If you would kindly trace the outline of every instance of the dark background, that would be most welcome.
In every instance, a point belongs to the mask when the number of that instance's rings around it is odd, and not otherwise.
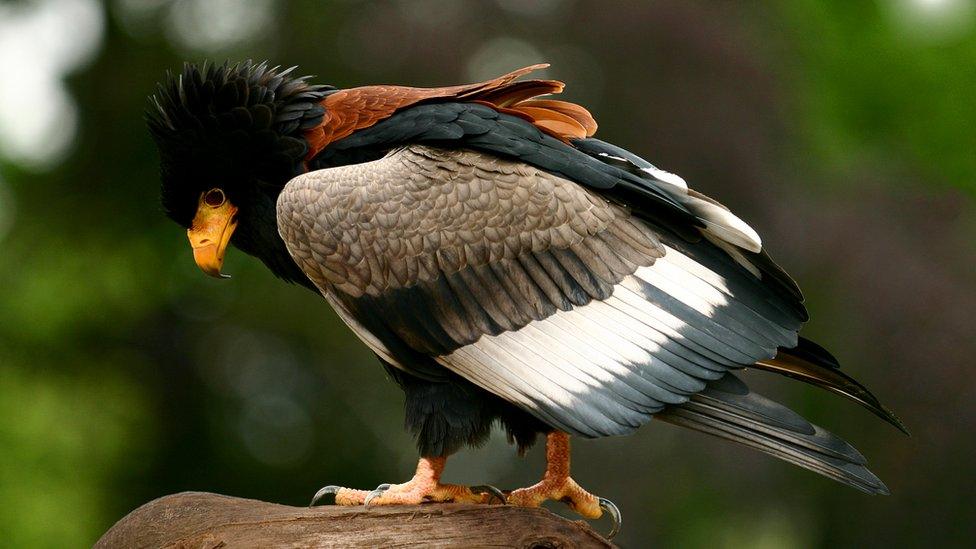
[[[574,476],[585,486],[619,504],[626,520],[619,542],[632,547],[768,547],[971,546],[976,533],[974,496],[976,307],[976,111],[976,6],[972,0],[793,1],[749,3],[545,1],[294,2],[210,0],[42,0],[0,3],[0,492],[0,538],[5,546],[76,546],[89,544],[125,512],[155,497],[183,490],[204,490],[301,506],[324,483],[366,487],[407,479],[417,456],[401,425],[402,395],[321,298],[278,281],[257,262],[232,249],[227,258],[231,281],[209,280],[194,267],[183,230],[161,216],[156,156],[141,118],[154,83],[183,60],[267,58],[341,87],[382,83],[438,85],[475,81],[543,60],[554,64],[544,75],[568,82],[566,97],[589,106],[601,125],[599,136],[637,152],[730,206],[761,233],[767,248],[804,287],[812,318],[804,333],[828,347],[910,425],[914,436],[907,439],[852,403],[800,384],[747,373],[750,382],[858,445],[894,495],[873,498],[742,447],[653,422],[632,437],[575,442]],[[535,481],[543,468],[539,447],[522,460],[497,435],[486,448],[462,453],[448,464],[446,480],[513,487]]]

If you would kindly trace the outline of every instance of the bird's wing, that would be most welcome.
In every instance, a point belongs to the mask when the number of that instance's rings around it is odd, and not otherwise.
[[[773,357],[780,346],[795,346],[802,315],[778,290],[735,261],[719,244],[723,238],[688,240],[577,183],[531,165],[475,151],[408,146],[375,161],[315,171],[293,179],[278,200],[278,227],[293,258],[358,334],[387,361],[410,370],[412,356],[425,357],[565,431],[587,437],[629,433],[667,405],[682,403],[730,370]]]
[[[334,92],[321,101],[326,114],[319,125],[307,129],[303,137],[310,144],[306,164],[311,170],[376,160],[394,147],[417,143],[469,148],[515,159],[587,186],[614,200],[628,204],[637,215],[648,218],[687,239],[710,238],[747,269],[777,286],[786,301],[793,302],[797,312],[805,317],[801,293],[795,283],[763,250],[757,233],[720,204],[688,188],[682,178],[656,168],[647,161],[623,149],[593,138],[598,125],[587,109],[565,101],[537,98],[542,95],[560,93],[564,83],[551,80],[516,80],[546,64],[527,67],[479,84],[437,88],[416,88],[400,86],[370,86]]]

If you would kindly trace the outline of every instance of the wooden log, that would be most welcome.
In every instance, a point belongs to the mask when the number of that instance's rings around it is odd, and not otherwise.
[[[585,522],[568,520],[543,509],[526,509],[503,505],[432,504],[409,506],[343,507],[339,506],[294,507],[203,492],[185,492],[159,498],[143,505],[122,518],[97,541],[95,549],[150,547],[189,549],[291,547],[449,547],[602,548],[613,547]]]

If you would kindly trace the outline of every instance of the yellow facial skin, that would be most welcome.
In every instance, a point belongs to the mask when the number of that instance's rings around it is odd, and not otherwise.
[[[221,269],[226,248],[237,225],[237,208],[227,200],[224,192],[220,189],[215,188],[201,194],[196,213],[191,226],[187,233],[193,253],[195,262],[204,273],[217,278],[229,278],[229,275],[221,274]]]

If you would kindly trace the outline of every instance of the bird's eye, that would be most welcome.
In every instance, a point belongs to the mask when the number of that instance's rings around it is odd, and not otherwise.
[[[204,202],[209,206],[214,207],[218,207],[224,204],[226,198],[224,193],[220,188],[215,188],[206,192],[204,196]]]

